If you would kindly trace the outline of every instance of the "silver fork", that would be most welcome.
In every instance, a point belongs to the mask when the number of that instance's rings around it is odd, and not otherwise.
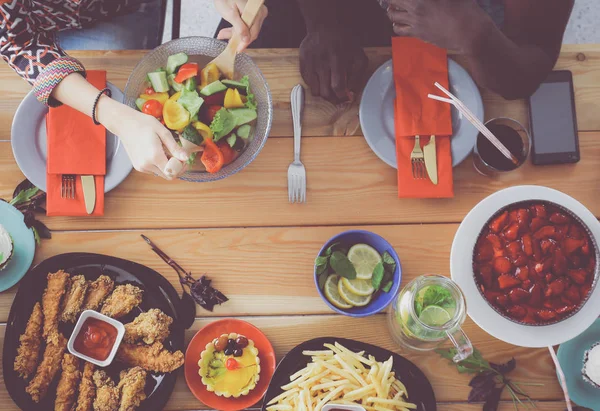
[[[66,174],[68,175],[62,175],[61,188],[61,198],[71,199],[75,199],[75,175]]]
[[[424,159],[424,154],[421,147],[420,142],[420,136],[416,134],[415,139],[415,144],[410,156],[412,169],[412,174],[414,179],[422,179],[426,178],[426,171]]]
[[[291,96],[291,108],[293,121],[294,135],[294,160],[290,165],[288,169],[288,192],[289,202],[292,203],[298,202],[303,204],[306,200],[306,173],[305,168],[300,159],[301,125],[302,116],[304,105],[304,88],[299,84],[292,89]]]

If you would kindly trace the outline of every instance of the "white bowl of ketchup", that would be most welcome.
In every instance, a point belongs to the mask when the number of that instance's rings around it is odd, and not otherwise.
[[[99,366],[104,367],[110,365],[114,358],[125,333],[124,325],[120,322],[107,316],[92,310],[85,310],[80,316],[72,334],[68,342],[68,349],[70,353],[84,360]]]

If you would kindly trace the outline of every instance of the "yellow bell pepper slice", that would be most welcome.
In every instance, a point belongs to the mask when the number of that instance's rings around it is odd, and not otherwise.
[[[210,63],[204,67],[201,71],[200,76],[201,82],[200,87],[202,88],[215,81],[219,80],[220,74],[219,70],[215,63]]]
[[[224,103],[224,107],[228,109],[240,108],[244,107],[244,103],[238,90],[237,89],[229,88],[225,94]]]
[[[163,107],[163,119],[166,125],[169,129],[178,131],[184,129],[191,121],[189,112],[180,104],[173,100],[167,100]]]
[[[180,97],[181,96],[181,92],[177,92],[174,94],[170,97],[169,96],[169,100],[177,101]]]
[[[146,94],[141,94],[140,97],[141,98],[147,101],[150,100],[156,100],[163,104],[169,99],[169,94],[166,92],[160,92],[162,93]]]
[[[210,140],[214,139],[213,138],[213,133],[209,126],[204,123],[203,123],[199,121],[192,123],[193,126],[199,133],[203,138],[203,141]]]

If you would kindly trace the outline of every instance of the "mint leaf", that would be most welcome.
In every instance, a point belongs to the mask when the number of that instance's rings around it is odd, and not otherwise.
[[[380,289],[384,274],[384,270],[382,262],[379,262],[375,267],[372,276],[372,287],[373,285],[375,291],[379,290]]]
[[[389,252],[385,251],[382,256],[382,260],[386,271],[394,272],[396,268],[396,263],[394,259]]]
[[[323,290],[325,286],[325,281],[326,283],[328,276],[329,278],[329,274],[325,271],[326,272],[323,272],[319,275],[318,280],[319,287],[322,291]]]
[[[421,313],[422,312],[424,307],[423,305],[423,301],[420,299],[419,299],[415,301],[415,313],[417,317],[420,317]]]
[[[315,265],[318,266],[327,265],[329,258],[326,256],[318,256],[315,260]]]
[[[347,257],[346,255],[339,251],[334,251],[331,255],[330,260],[330,264],[333,270],[339,275],[346,278],[351,279],[356,279],[356,271],[353,265]]]
[[[340,242],[335,242],[327,248],[326,253],[325,251],[326,256],[330,256],[334,251],[338,251],[346,255],[348,254],[348,250],[344,247],[342,246]]]
[[[454,306],[454,300],[450,291],[443,287],[439,286],[429,286],[426,291],[423,297],[423,307],[435,305],[444,308],[448,308]]]
[[[393,281],[388,281],[381,289],[386,293],[390,291],[393,285]]]
[[[9,204],[15,206],[20,205],[18,204],[24,203],[30,200],[33,196],[37,194],[40,188],[34,187],[28,189],[20,191],[10,202]]]

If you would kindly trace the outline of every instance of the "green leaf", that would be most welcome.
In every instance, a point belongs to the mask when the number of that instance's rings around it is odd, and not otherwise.
[[[423,297],[423,307],[434,305],[444,308],[454,307],[455,302],[450,291],[443,287],[434,285],[428,287]]]
[[[318,275],[319,275],[327,271],[328,266],[327,264],[325,265],[317,266],[317,270],[316,270]]]
[[[189,166],[193,166],[195,163],[196,158],[197,156],[197,152],[192,152],[188,157],[187,163]]]
[[[435,351],[444,358],[448,359],[454,365],[455,365],[459,373],[477,373],[486,371],[493,370],[488,363],[477,349],[473,347],[474,350],[472,355],[466,359],[458,363],[454,363],[453,359],[457,352],[456,348],[453,347],[448,349],[436,349]]]
[[[246,76],[248,75],[244,76],[240,79],[240,83],[244,84],[246,87],[246,96],[247,100],[245,104],[246,108],[257,110],[257,107],[254,94],[252,94],[250,88],[250,84],[248,76]]]
[[[318,281],[319,287],[322,291],[323,290],[325,286],[325,281],[326,283],[328,276],[329,278],[329,273],[327,273],[326,271],[319,274]]]
[[[318,268],[318,266],[327,265],[329,260],[329,257],[325,256],[318,256],[315,260],[315,264]]]
[[[385,251],[382,256],[382,260],[385,268],[387,272],[388,271],[394,272],[396,268],[396,263],[394,259],[389,252]]]
[[[379,262],[375,267],[372,276],[372,287],[373,285],[375,291],[379,290],[381,286],[384,274],[384,268],[382,262]]]
[[[419,299],[415,301],[415,313],[418,318],[420,316],[422,311],[423,311],[424,306],[423,305],[423,301],[420,299]]]
[[[41,244],[41,239],[37,230],[35,227],[31,227],[31,228],[33,232],[36,244],[39,245]]]
[[[39,192],[39,188],[35,187],[33,187],[26,190],[22,190],[11,200],[9,204],[15,206],[24,203],[28,201],[35,195]]]
[[[344,247],[342,246],[340,242],[335,242],[327,248],[326,253],[325,251],[326,256],[330,256],[334,251],[338,251],[346,255],[348,254],[348,250]]]
[[[381,289],[386,293],[390,291],[393,285],[393,281],[387,281],[383,287]]]
[[[356,279],[356,271],[353,265],[347,257],[347,256],[339,251],[334,251],[331,255],[330,260],[330,264],[334,271],[339,275],[346,278],[351,279]]]

